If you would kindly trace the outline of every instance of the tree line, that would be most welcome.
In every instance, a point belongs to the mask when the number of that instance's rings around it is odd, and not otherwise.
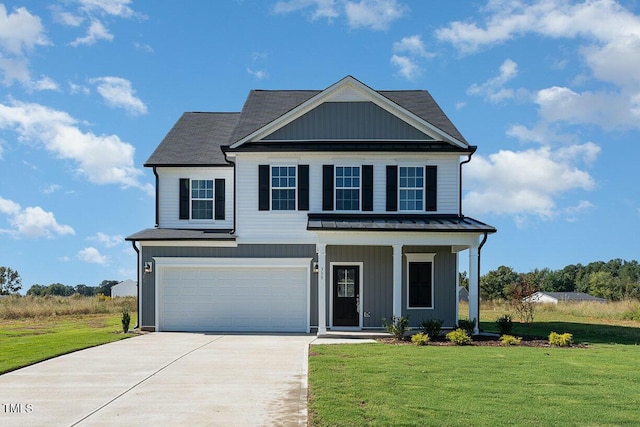
[[[80,284],[75,286],[64,285],[60,283],[54,283],[46,286],[37,284],[32,285],[27,291],[25,295],[40,296],[46,296],[50,295],[61,296],[71,296],[77,294],[83,296],[94,296],[100,294],[107,296],[111,296],[111,287],[120,282],[116,280],[104,280],[97,286],[88,286],[84,284]],[[8,267],[0,266],[0,295],[17,295],[22,288],[22,281],[18,272]]]
[[[524,283],[536,290],[551,292],[583,292],[598,297],[613,301],[628,299],[640,299],[640,265],[637,260],[627,261],[620,259],[613,259],[607,262],[601,261],[592,262],[586,265],[579,264],[572,264],[558,270],[552,270],[548,268],[535,269],[526,273],[519,273],[512,268],[504,265],[497,268],[480,277],[480,291],[482,299],[508,299],[512,289],[511,285]]]

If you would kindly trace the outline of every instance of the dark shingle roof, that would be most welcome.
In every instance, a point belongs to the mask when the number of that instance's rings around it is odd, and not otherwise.
[[[182,115],[165,137],[147,161],[144,166],[201,165],[222,165],[227,164],[220,146],[227,144],[230,136],[237,124],[240,113],[217,113],[187,112]]]
[[[128,236],[125,240],[130,241],[155,241],[178,240],[235,240],[235,235],[230,234],[230,230],[205,230],[183,229],[151,228],[146,229]]]

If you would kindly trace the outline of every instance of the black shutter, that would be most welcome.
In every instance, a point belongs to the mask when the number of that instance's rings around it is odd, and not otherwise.
[[[309,211],[309,165],[298,165],[298,210],[303,211]]]
[[[362,211],[373,211],[373,165],[362,165]]]
[[[270,209],[270,174],[269,165],[259,165],[259,199],[258,204],[261,211]]]
[[[437,166],[426,166],[425,193],[425,211],[437,211]]]
[[[215,179],[215,220],[225,220],[225,179]]]
[[[398,170],[397,166],[393,165],[388,165],[386,172],[386,211],[398,211]]]
[[[322,209],[326,211],[327,210],[334,210],[334,165],[323,165],[323,182],[322,186],[323,190],[322,195],[323,193]]]
[[[189,218],[190,184],[190,180],[187,178],[179,178],[179,220],[188,220]]]

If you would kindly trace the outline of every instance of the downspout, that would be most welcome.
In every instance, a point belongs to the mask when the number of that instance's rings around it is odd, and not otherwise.
[[[463,217],[462,210],[462,166],[465,164],[470,162],[473,154],[475,153],[477,147],[473,147],[473,151],[471,151],[468,155],[468,156],[467,160],[463,161],[459,164],[459,217],[461,218]]]
[[[140,307],[141,303],[140,294],[141,281],[140,255],[140,251],[137,247],[135,241],[132,241],[132,245],[137,255],[137,300],[138,304],[137,317],[136,315],[137,320],[136,325],[133,329],[138,329],[140,326],[140,318],[141,312]],[[155,167],[154,170],[155,172]]]
[[[158,228],[159,226],[159,177],[155,165],[152,169],[155,176],[155,227]]]
[[[478,281],[478,289],[477,308],[476,306],[478,317],[477,321],[478,331],[480,331],[480,281],[481,259],[481,250],[487,240],[489,232],[485,231],[481,242],[478,247],[478,269],[477,273]]]
[[[237,179],[236,162],[232,161],[227,157],[227,153],[225,149],[221,149],[224,155],[227,162],[233,165],[234,180],[233,184],[233,199],[234,203],[233,208],[233,226],[230,232],[231,235],[235,234],[236,228],[236,216],[237,208],[236,210],[237,197],[236,193],[237,185]]]

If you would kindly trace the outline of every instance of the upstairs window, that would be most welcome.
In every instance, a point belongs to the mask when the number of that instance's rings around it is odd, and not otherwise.
[[[192,219],[213,219],[214,187],[214,180],[191,180],[191,209]]]
[[[402,211],[422,211],[424,208],[424,167],[399,167],[399,209]]]
[[[335,168],[335,180],[336,210],[360,210],[360,167],[356,166],[352,167],[348,166],[339,166]]]
[[[296,166],[273,166],[271,170],[271,204],[272,210],[296,210]]]

